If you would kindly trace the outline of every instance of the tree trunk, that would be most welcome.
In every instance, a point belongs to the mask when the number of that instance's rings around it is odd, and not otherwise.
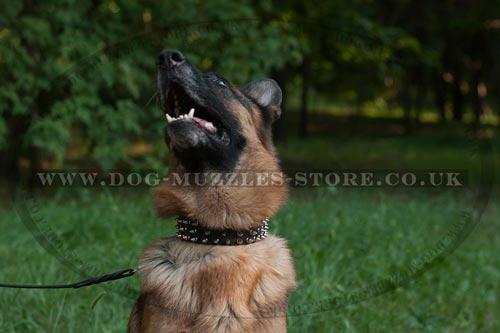
[[[6,139],[7,145],[3,151],[0,151],[0,176],[4,179],[17,183],[21,177],[21,171],[18,163],[23,151],[22,147],[23,139],[29,124],[29,117],[22,115],[13,115],[9,113],[4,115],[9,131]]]
[[[282,68],[273,70],[272,75],[273,79],[277,82],[282,91],[282,100],[281,109],[283,110],[281,118],[273,124],[273,136],[276,142],[279,142],[285,144],[287,140],[287,133],[286,129],[288,128],[285,123],[287,116],[286,104],[287,96],[287,84],[288,77],[289,67],[290,66],[286,65]]]
[[[404,130],[406,134],[410,134],[412,132],[411,109],[411,101],[410,86],[410,82],[409,84],[410,79],[409,74],[405,75],[403,84],[401,89],[400,96],[400,102],[404,112],[403,117],[403,122]]]
[[[444,47],[441,52],[440,61],[440,65],[437,70],[435,78],[435,101],[440,117],[440,121],[443,125],[447,120],[446,113],[446,104],[450,97],[451,92],[449,88],[449,84],[444,78],[444,74],[451,71],[450,66],[453,61],[453,53],[452,49],[455,44],[452,36],[446,32],[444,40]]]
[[[308,128],[308,96],[310,85],[310,60],[308,55],[305,55],[303,59],[302,66],[302,85],[301,102],[300,115],[299,132],[300,136],[304,137],[307,136]]]
[[[435,104],[439,114],[439,119],[441,123],[445,123],[446,121],[446,84],[442,77],[442,74],[440,70],[436,75],[435,80],[435,88],[434,86],[435,94]]]
[[[461,67],[458,63],[454,66],[454,70],[453,77],[454,75],[453,86],[453,120],[458,122],[462,122],[463,118],[464,99],[461,91],[462,73]]]
[[[414,122],[417,127],[421,125],[421,118],[420,120],[422,110],[424,105],[425,93],[425,83],[424,70],[423,68],[419,68],[418,70],[417,68],[416,79],[416,83],[417,87],[416,88],[415,105],[415,109]]]
[[[18,166],[17,153],[20,151],[15,147],[8,147],[10,148],[0,152],[0,177],[3,179],[15,182],[19,179],[20,175],[20,171]]]
[[[480,69],[476,69],[474,72],[472,82],[472,91],[473,105],[474,117],[473,130],[476,135],[479,129],[481,115],[483,114],[483,103],[482,98],[479,93],[480,86],[480,82],[481,74]]]
[[[30,168],[29,183],[30,187],[33,187],[37,182],[37,173],[41,171],[42,169],[42,152],[39,147],[34,146],[30,146],[29,152],[30,156],[29,155],[30,161]]]

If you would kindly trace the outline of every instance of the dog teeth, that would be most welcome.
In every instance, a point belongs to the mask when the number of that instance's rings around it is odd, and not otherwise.
[[[167,121],[168,125],[175,121],[182,119],[190,119],[194,117],[195,109],[191,108],[189,112],[187,114],[183,114],[176,117],[173,117],[168,114],[169,113],[165,114]],[[204,127],[209,131],[213,133],[217,132],[217,128],[210,122],[205,122]]]
[[[210,131],[215,132],[217,130],[215,126],[210,122],[208,122],[205,124],[205,128],[209,130]]]
[[[169,124],[173,122],[174,121],[181,119],[187,119],[192,118],[194,117],[195,109],[193,108],[191,108],[188,114],[183,114],[176,117],[172,117],[168,114],[165,114],[167,121]],[[213,128],[213,125],[212,126]]]

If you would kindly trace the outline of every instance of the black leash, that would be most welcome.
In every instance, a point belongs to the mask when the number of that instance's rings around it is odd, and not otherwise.
[[[110,281],[117,280],[129,277],[133,275],[138,272],[140,268],[133,269],[129,268],[123,270],[93,278],[88,279],[78,282],[69,284],[51,285],[28,285],[14,284],[0,283],[0,288],[30,289],[68,289],[72,288],[75,289],[85,287],[102,283]]]

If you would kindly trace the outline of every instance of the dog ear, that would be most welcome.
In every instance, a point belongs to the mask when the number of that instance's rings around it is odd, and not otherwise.
[[[249,83],[240,90],[257,104],[268,112],[268,116],[272,122],[278,119],[281,115],[282,92],[281,89],[275,81],[271,79],[258,79],[260,80],[255,80]]]

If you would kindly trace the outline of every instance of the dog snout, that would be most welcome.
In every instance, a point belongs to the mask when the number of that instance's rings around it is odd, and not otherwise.
[[[179,51],[177,50],[163,50],[159,55],[157,59],[157,65],[160,66],[165,66],[168,68],[174,68],[179,66],[183,64],[186,60],[185,56]]]

